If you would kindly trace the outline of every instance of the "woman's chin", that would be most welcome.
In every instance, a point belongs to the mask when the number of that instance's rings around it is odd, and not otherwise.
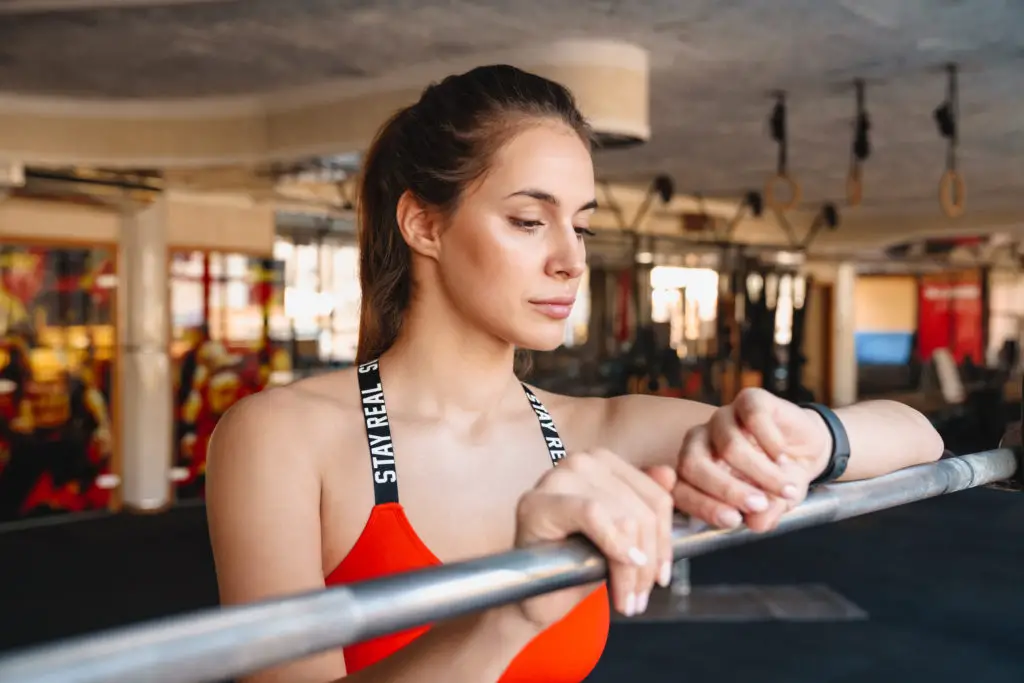
[[[540,352],[552,351],[556,349],[564,343],[564,325],[559,325],[557,330],[548,329],[544,330],[539,330],[535,329],[527,331],[522,331],[517,337],[515,344],[517,348]]]

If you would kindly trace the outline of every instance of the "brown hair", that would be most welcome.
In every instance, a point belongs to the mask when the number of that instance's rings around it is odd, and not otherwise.
[[[358,203],[361,303],[357,364],[375,359],[391,347],[397,337],[412,295],[411,252],[400,231],[396,216],[399,200],[407,190],[419,200],[449,216],[455,209],[464,190],[486,172],[495,152],[530,120],[557,119],[569,126],[589,145],[591,132],[571,93],[558,83],[507,65],[491,65],[449,77],[426,88],[418,102],[397,112],[381,127],[364,160]]]

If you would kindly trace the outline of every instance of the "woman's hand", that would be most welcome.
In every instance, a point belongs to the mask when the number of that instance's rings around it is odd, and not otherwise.
[[[801,502],[806,496],[809,483],[822,472],[827,464],[832,446],[831,434],[820,416],[761,389],[748,388],[739,393],[733,403],[715,411],[709,422],[690,431],[681,450],[677,470],[679,480],[673,492],[676,506],[682,511],[715,526],[733,528],[744,522],[753,531],[766,531],[775,527],[783,514]]]
[[[644,611],[654,582],[667,585],[670,579],[672,557],[671,534],[674,507],[671,492],[677,478],[670,467],[658,467],[646,472],[639,470],[609,451],[573,453],[541,478],[536,487],[522,496],[517,507],[516,547],[522,547],[540,542],[561,540],[578,532],[589,538],[609,560],[611,598],[617,610],[628,616]],[[594,585],[566,589],[527,600],[519,605],[522,615],[537,628],[545,628],[561,618],[586,595],[594,590]]]

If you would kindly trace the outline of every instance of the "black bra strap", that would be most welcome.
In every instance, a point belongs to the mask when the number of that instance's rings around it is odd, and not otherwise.
[[[543,436],[553,465],[557,465],[559,461],[566,456],[566,450],[550,414],[541,402],[526,384],[521,384],[530,401],[532,407],[538,418]]]
[[[397,473],[392,435],[385,402],[378,361],[372,360],[358,366],[357,371],[365,429],[370,454],[376,505],[398,502]],[[553,466],[566,456],[565,448],[550,414],[539,399],[524,383],[523,388],[537,417]]]
[[[372,467],[375,501],[376,505],[398,502],[397,472],[395,462],[394,448],[377,360],[372,360],[358,366],[357,374],[361,397],[362,408]]]

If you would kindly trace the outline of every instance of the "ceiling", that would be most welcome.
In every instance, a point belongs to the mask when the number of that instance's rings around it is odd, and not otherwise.
[[[93,98],[160,98],[249,93],[311,84],[340,77],[372,79],[415,64],[579,36],[618,38],[646,47],[651,53],[652,137],[644,147],[598,154],[598,168],[605,179],[644,182],[660,171],[672,174],[680,191],[727,197],[761,185],[774,168],[776,148],[766,132],[772,89],[785,89],[789,99],[790,168],[809,203],[842,198],[849,160],[854,78],[866,78],[873,153],[865,169],[865,209],[939,215],[936,189],[945,158],[945,141],[939,137],[931,112],[945,98],[944,62],[960,62],[960,168],[966,177],[970,209],[1024,209],[1024,4],[1011,0],[565,0],[559,3],[534,0],[131,0],[116,8],[116,0],[0,0],[0,87],[8,92]]]

